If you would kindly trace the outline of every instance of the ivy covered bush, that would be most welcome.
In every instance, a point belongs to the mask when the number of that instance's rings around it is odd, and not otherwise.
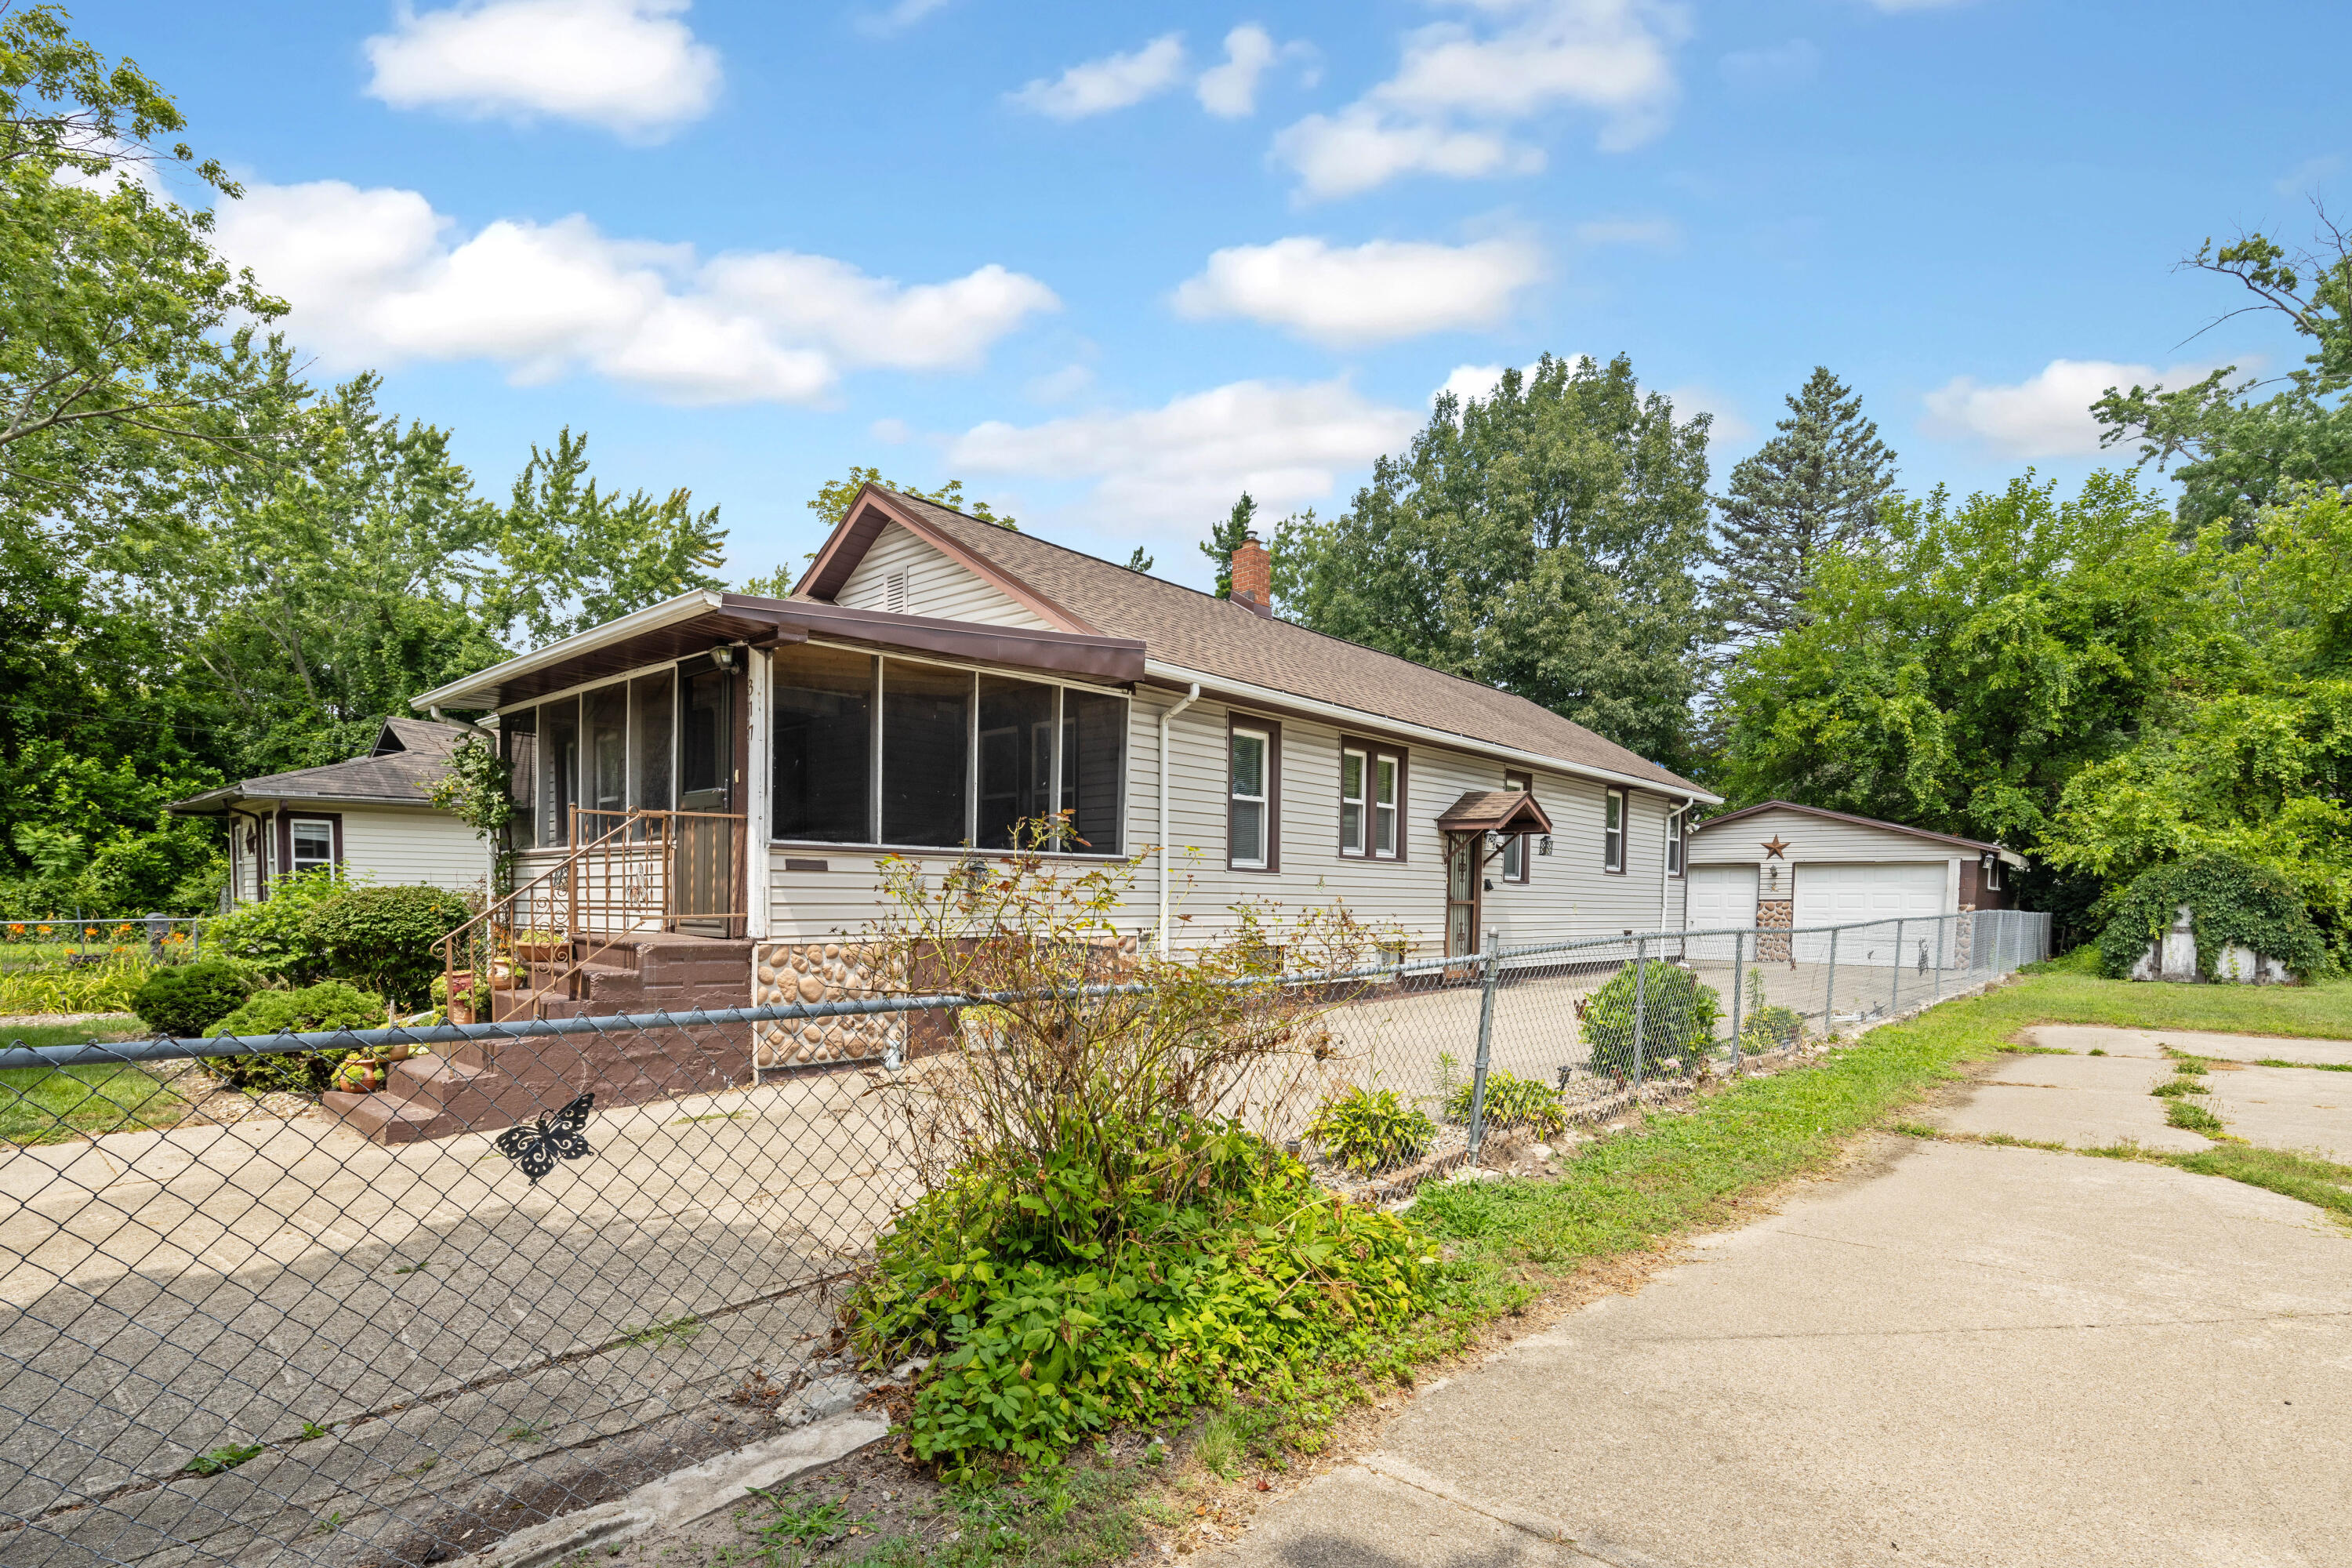
[[[328,981],[293,991],[261,991],[216,1024],[209,1033],[242,1037],[383,1027],[389,1009],[385,999],[338,981]],[[351,1054],[350,1050],[332,1048],[278,1055],[205,1058],[206,1069],[233,1087],[260,1090],[316,1091],[327,1088],[335,1067]]]
[[[1644,1076],[1691,1067],[1709,1051],[1721,1014],[1721,1001],[1716,990],[1701,984],[1690,971],[1671,963],[1654,962],[1641,967],[1642,1037],[1639,1046]],[[1631,1078],[1635,1063],[1634,1016],[1637,994],[1637,968],[1629,963],[1587,1000],[1581,1018],[1583,1036],[1590,1048],[1590,1067],[1597,1073]]]
[[[2115,902],[2114,911],[2097,939],[2101,965],[2108,975],[2121,979],[2173,923],[2181,904],[2190,907],[2200,980],[2213,981],[2223,948],[2235,945],[2283,963],[2299,979],[2308,980],[2326,968],[2327,952],[2301,896],[2284,876],[2230,856],[2210,853],[2147,871],[2133,880]]]
[[[1538,1080],[1522,1078],[1502,1069],[1491,1069],[1488,1076],[1484,1104],[1484,1120],[1488,1128],[1525,1129],[1544,1139],[1554,1135],[1566,1125],[1557,1089]],[[1466,1124],[1471,1110],[1475,1083],[1466,1081],[1456,1086],[1443,1105],[1447,1117]]]
[[[306,918],[303,932],[322,956],[328,973],[380,992],[410,1007],[425,1005],[433,980],[443,973],[443,960],[434,944],[467,921],[471,914],[465,901],[446,889],[423,885],[353,888],[312,908]]]
[[[1333,1163],[1359,1174],[1366,1174],[1413,1159],[1429,1149],[1436,1136],[1436,1124],[1424,1111],[1402,1100],[1393,1089],[1369,1090],[1359,1085],[1324,1101],[1304,1131]]]
[[[1161,1421],[1254,1383],[1388,1355],[1399,1323],[1433,1300],[1439,1265],[1415,1222],[1324,1193],[1275,1142],[1360,1070],[1326,1020],[1345,995],[1334,987],[1278,984],[1286,975],[1355,973],[1394,934],[1363,925],[1336,903],[1282,917],[1244,902],[1226,938],[1175,959],[1122,954],[1113,918],[1132,898],[1139,862],[1076,867],[1036,852],[1061,832],[1054,822],[1024,825],[1021,852],[978,876],[890,857],[881,866],[892,912],[864,937],[924,974],[927,988],[987,1004],[987,1014],[878,1090],[904,1118],[910,1157],[925,1192],[876,1240],[874,1263],[844,1307],[844,1324],[869,1364],[929,1358],[914,1383],[906,1434],[915,1454],[962,1479],[1007,1458],[1045,1462],[1116,1425]],[[1090,985],[1115,959],[1132,986]]]
[[[152,971],[131,997],[131,1007],[151,1032],[163,1037],[197,1037],[217,1033],[214,1026],[237,1010],[253,993],[254,983],[243,966],[226,960],[208,959],[191,963],[162,966]]]

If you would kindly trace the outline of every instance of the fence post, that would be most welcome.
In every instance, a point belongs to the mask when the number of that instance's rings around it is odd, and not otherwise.
[[[1646,972],[1646,938],[1637,938],[1635,957],[1636,990],[1633,1016],[1633,1087],[1638,1100],[1644,1075],[1644,1022]]]
[[[1895,923],[1894,960],[1891,971],[1888,1018],[1892,1019],[1899,1011],[1900,978],[1905,956],[1903,945],[1905,920],[1899,917]]]
[[[1743,961],[1746,931],[1736,931],[1735,938],[1734,971],[1733,980],[1734,998],[1731,1017],[1731,1038],[1734,1076],[1738,1076],[1742,1069],[1741,1034],[1744,996],[1744,971]]]
[[[1479,1157],[1485,1131],[1484,1103],[1489,1070],[1493,1022],[1499,975],[1499,933],[1489,931],[1484,952],[1485,970],[1467,1133],[1468,1163],[1475,1166]]]
[[[1938,916],[1937,923],[1935,943],[1934,980],[1932,984],[1931,1001],[1940,1003],[1941,980],[1945,963],[1945,951],[1947,937],[1947,921],[1957,917]]]
[[[1841,929],[1832,925],[1830,931],[1827,953],[1827,965],[1823,1032],[1825,1037],[1835,1035],[1834,990],[1837,942]]]

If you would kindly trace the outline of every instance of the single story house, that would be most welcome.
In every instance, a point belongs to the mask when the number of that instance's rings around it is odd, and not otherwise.
[[[179,816],[227,816],[230,870],[225,901],[229,907],[266,900],[274,878],[332,865],[383,883],[428,883],[463,893],[479,892],[486,881],[489,851],[473,828],[430,804],[430,790],[445,776],[451,752],[470,731],[463,725],[395,715],[385,720],[367,754],[334,763],[248,779],[171,804],[169,810]]]
[[[698,814],[749,825],[728,852],[727,887],[671,890],[669,914],[724,915],[729,934],[758,944],[837,942],[879,912],[875,860],[888,852],[940,861],[1008,848],[1016,821],[1071,812],[1074,861],[1152,850],[1144,883],[1119,918],[1140,940],[1181,943],[1213,931],[1237,899],[1342,900],[1363,918],[1400,927],[1415,951],[1468,952],[1491,931],[1511,943],[1679,924],[1683,814],[1720,797],[1523,698],[1273,618],[1265,548],[1253,540],[1234,554],[1234,596],[1223,599],[874,485],[861,491],[789,598],[692,592],[419,695],[418,708],[493,713],[524,807],[519,882],[543,873],[630,813]]]
[[[1912,920],[2016,907],[2012,873],[2025,868],[2024,857],[2000,845],[1774,799],[1698,824],[1690,835],[1685,929],[1696,931],[1758,926],[1802,928],[1864,921]]]

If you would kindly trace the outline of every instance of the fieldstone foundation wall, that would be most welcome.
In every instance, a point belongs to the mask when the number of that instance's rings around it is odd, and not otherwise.
[[[835,941],[760,944],[753,951],[754,1005],[775,1006],[902,994],[907,991],[904,960],[894,961],[884,949]],[[892,1053],[904,1058],[909,1047],[908,1014],[879,1014],[790,1022],[754,1025],[756,1061],[762,1068],[877,1058]]]
[[[1759,963],[1791,962],[1790,938],[1787,933],[1793,923],[1793,900],[1759,900],[1757,908],[1757,924],[1759,929],[1756,941],[1755,961]],[[1768,934],[1776,931],[1783,934]]]

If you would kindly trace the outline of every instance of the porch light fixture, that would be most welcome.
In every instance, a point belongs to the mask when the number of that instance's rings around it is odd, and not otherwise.
[[[732,644],[719,644],[709,650],[715,666],[721,670],[729,670],[734,667],[736,650]]]
[[[1550,857],[1553,852],[1553,838],[1551,835],[1547,834],[1540,837],[1538,843],[1538,854],[1542,857]]]

